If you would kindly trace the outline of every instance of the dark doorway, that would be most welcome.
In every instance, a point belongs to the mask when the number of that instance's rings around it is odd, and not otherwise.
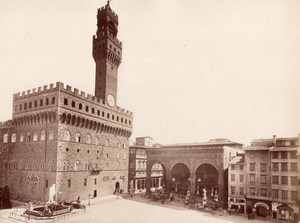
[[[97,196],[97,190],[94,190],[94,198],[98,197]]]
[[[220,190],[218,183],[218,172],[216,168],[210,164],[206,163],[205,164],[201,164],[196,170],[196,177],[195,181],[196,189],[196,193],[200,195],[201,196],[203,196],[203,189],[205,188],[207,192],[207,198],[213,200],[217,196],[219,200],[219,188]]]
[[[120,183],[118,182],[116,182],[115,187],[115,191],[119,191],[120,187]]]
[[[190,190],[190,171],[186,164],[181,163],[177,163],[172,169],[172,176],[171,181],[172,179],[171,187],[171,191],[174,191],[175,193],[184,194],[184,195],[187,194],[187,191]]]
[[[268,212],[266,207],[260,206],[259,206],[256,208],[257,216],[266,217],[267,216],[267,212]]]

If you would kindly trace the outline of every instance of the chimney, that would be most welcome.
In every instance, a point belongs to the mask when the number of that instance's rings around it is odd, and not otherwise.
[[[273,135],[273,144],[275,147],[276,143],[276,135]]]

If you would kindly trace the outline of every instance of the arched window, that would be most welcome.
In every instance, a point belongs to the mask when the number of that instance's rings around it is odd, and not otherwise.
[[[51,171],[52,169],[52,163],[49,163],[48,166],[48,170]]]
[[[93,107],[92,109],[92,113],[94,114],[95,113],[95,109]]]
[[[32,102],[29,102],[29,109],[33,108],[32,107]]]
[[[91,136],[90,135],[86,135],[86,142],[87,144],[91,144]]]
[[[49,137],[48,138],[49,140],[53,140],[54,138],[54,134],[53,130],[50,130],[49,133]]]
[[[22,111],[22,104],[19,105],[19,110]]]
[[[45,132],[46,131],[42,130],[40,138],[41,141],[44,141],[45,139]]]
[[[96,139],[96,145],[100,145],[100,140],[97,136]]]
[[[110,140],[106,139],[105,144],[105,146],[109,146],[109,141]]]
[[[107,114],[107,118],[110,118],[110,114],[108,112]]]
[[[122,145],[123,148],[126,148],[126,144],[124,142]]]
[[[70,189],[71,185],[71,179],[68,179],[67,181],[67,185]]]
[[[97,115],[100,116],[100,110],[97,110]]]
[[[90,169],[90,165],[91,164],[87,163],[85,165],[85,170],[89,170]]]
[[[24,136],[22,132],[20,135],[20,142],[23,142],[24,140]]]
[[[80,161],[77,160],[74,165],[74,169],[75,171],[79,170]]]
[[[40,99],[40,106],[43,106],[43,99]]]
[[[84,178],[84,186],[87,186],[87,180],[88,179]]]
[[[71,104],[73,108],[76,106],[75,101],[72,101],[72,104]]]
[[[18,164],[18,169],[22,169],[22,161],[20,160]]]
[[[83,104],[79,103],[79,109],[82,110],[82,105]]]
[[[87,105],[85,109],[87,113],[89,111],[89,107]]]
[[[70,132],[68,131],[64,131],[63,140],[68,141],[70,141]]]
[[[80,133],[76,133],[75,136],[75,142],[76,142],[80,143],[81,141],[81,137]]]
[[[31,140],[31,136],[29,132],[28,131],[26,138],[26,142],[30,142]]]
[[[69,162],[67,161],[63,161],[63,170],[65,171],[69,170]]]
[[[52,104],[55,104],[55,97],[52,97]]]
[[[68,99],[66,98],[64,98],[64,105],[68,105]]]
[[[49,105],[49,98],[46,98],[46,105]]]
[[[33,141],[37,141],[38,136],[36,131],[35,133],[34,131],[33,137]]]
[[[8,141],[8,134],[4,134],[3,137],[3,143],[7,143]]]

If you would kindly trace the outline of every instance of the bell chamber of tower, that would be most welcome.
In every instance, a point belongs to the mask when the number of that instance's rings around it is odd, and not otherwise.
[[[97,30],[96,35],[93,36],[93,57],[95,61],[96,65],[95,82],[95,96],[100,99],[101,99],[107,104],[112,107],[116,106],[117,93],[118,68],[121,62],[122,54],[122,43],[117,39],[118,29],[118,15],[113,12],[110,7],[109,2],[103,7],[98,9],[97,18]]]

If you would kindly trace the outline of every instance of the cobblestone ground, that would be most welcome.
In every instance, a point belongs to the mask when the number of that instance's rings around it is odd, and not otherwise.
[[[31,219],[29,222],[52,222],[75,223],[151,223],[181,223],[185,222],[194,223],[241,223],[245,222],[262,223],[267,223],[272,221],[257,219],[253,220],[249,220],[244,216],[230,215],[224,214],[220,215],[216,215],[186,208],[182,203],[172,202],[173,203],[166,202],[163,204],[157,201],[151,201],[140,196],[136,196],[133,198],[129,198],[128,195],[123,197],[117,197],[113,195],[91,200],[90,205],[88,205],[88,201],[82,202],[87,205],[86,211],[80,210],[78,214],[73,214],[66,216],[60,216],[49,221],[39,221]],[[16,222],[18,221],[13,221],[2,214],[10,212],[1,210],[0,213],[0,222]],[[15,211],[13,209],[9,211]]]

